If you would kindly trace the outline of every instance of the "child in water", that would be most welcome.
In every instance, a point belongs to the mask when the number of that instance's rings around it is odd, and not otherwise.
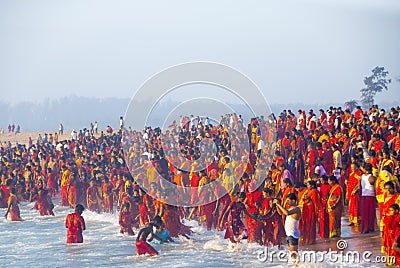
[[[153,233],[153,229],[154,227],[158,228],[158,227],[163,225],[163,222],[160,216],[155,216],[153,220],[154,221],[149,222],[146,226],[139,231],[136,241],[136,251],[137,255],[143,255],[147,253],[151,256],[155,256],[159,254],[158,253],[157,250],[152,247],[148,242],[150,242],[154,239],[164,242],[167,242],[167,240],[163,240],[158,237]],[[147,239],[150,235],[150,237],[147,241]]]
[[[159,225],[161,226],[156,227],[156,231],[154,234],[154,236],[156,236],[161,240],[154,240],[154,243],[157,244],[161,244],[170,242],[174,242],[172,238],[170,236],[170,232],[166,229],[164,228],[164,224]]]

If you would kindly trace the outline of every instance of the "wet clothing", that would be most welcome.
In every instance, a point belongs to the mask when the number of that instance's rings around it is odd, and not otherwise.
[[[83,238],[82,233],[86,228],[84,218],[76,212],[73,213],[67,215],[65,226],[68,228],[67,239],[67,243],[83,243]]]

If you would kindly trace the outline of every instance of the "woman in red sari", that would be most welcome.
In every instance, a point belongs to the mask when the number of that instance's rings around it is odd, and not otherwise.
[[[360,185],[360,180],[362,173],[357,163],[352,163],[350,169],[351,167],[347,185],[347,193],[349,212],[349,226],[353,226],[358,227],[358,225],[360,221],[359,204],[360,200],[360,191],[359,193]]]
[[[343,190],[335,176],[331,176],[328,178],[328,182],[331,186],[328,196],[327,203],[328,212],[329,216],[329,232],[331,238],[336,237],[341,237],[341,218],[343,207]]]
[[[396,192],[395,184],[391,181],[389,181],[384,184],[385,196],[383,207],[382,218],[381,222],[383,226],[382,228],[383,230],[382,244],[381,253],[386,254],[390,256],[391,250],[394,240],[394,233],[397,229],[399,217],[398,218],[400,199],[400,194]]]
[[[328,198],[331,186],[328,183],[328,177],[324,175],[321,179],[320,190],[320,200],[319,221],[319,235],[321,239],[329,238],[329,217],[327,203]]]
[[[261,244],[262,242],[262,224],[260,221],[256,220],[251,217],[247,215],[246,216],[246,225],[248,229],[248,237],[247,241],[250,243],[254,243],[255,242]],[[262,198],[262,194],[261,191],[256,190],[258,191],[251,192],[251,187],[249,184],[248,189],[249,192],[246,193],[246,200],[245,205],[248,212],[250,214],[258,213],[261,207]]]
[[[263,240],[263,244],[266,246],[273,242],[273,228],[271,215],[272,211],[271,209],[272,205],[272,201],[271,196],[273,193],[273,191],[267,188],[264,188],[262,192],[263,194],[263,200],[260,215],[264,217],[267,217],[263,223],[262,230]]]
[[[173,237],[177,237],[181,235],[189,239],[189,236],[192,232],[191,227],[185,225],[181,223],[180,217],[179,215],[178,208],[174,206],[169,205],[165,204],[165,209],[162,216],[162,219],[165,225],[165,229],[166,229],[170,232],[170,236]]]
[[[303,225],[302,228],[303,234],[302,232],[303,242],[306,245],[314,244],[316,241],[317,217],[319,201],[319,194],[316,188],[316,181],[310,180],[307,184],[307,189],[303,196],[302,200],[299,201],[303,203],[301,217]]]
[[[241,219],[242,213],[244,213],[249,216],[252,217],[247,211],[243,203],[245,199],[246,194],[242,192],[237,194],[235,201],[232,201],[226,211],[222,219],[225,219],[225,215],[229,215],[226,224],[226,230],[224,238],[225,239],[229,238],[232,243],[239,243],[243,239],[247,239],[248,235],[248,232],[246,227],[243,223]],[[219,222],[220,229],[222,229],[223,222]]]

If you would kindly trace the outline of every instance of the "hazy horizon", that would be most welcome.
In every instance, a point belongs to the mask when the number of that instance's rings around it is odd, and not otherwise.
[[[23,101],[35,101],[52,100],[73,95],[85,97],[112,98],[130,98],[143,82],[165,68],[181,63],[195,61],[212,61],[232,66],[251,78],[260,88],[270,103],[310,102],[325,103],[340,103],[350,99],[359,99],[364,77],[370,75],[374,66],[384,66],[393,80],[388,90],[377,95],[376,102],[387,102],[400,99],[400,84],[393,79],[400,77],[399,47],[400,1],[393,0],[321,1],[312,0],[290,1],[234,2],[225,0],[194,2],[172,0],[155,2],[88,0],[54,1],[46,0],[30,1],[0,1],[0,59],[0,88],[2,100],[13,104]]]
[[[65,131],[69,133],[73,129],[77,129],[89,128],[90,122],[98,121],[100,129],[105,129],[107,125],[111,125],[114,129],[119,127],[119,117],[125,115],[130,99],[128,98],[103,98],[103,99],[84,97],[71,96],[53,100],[47,100],[36,102],[23,102],[11,104],[0,100],[0,127],[7,131],[8,124],[20,125],[22,132],[57,132],[60,121],[64,125]],[[283,104],[275,103],[270,103],[271,111],[275,113],[276,115],[284,109],[290,109],[297,115],[297,109],[314,109],[315,112],[320,108],[327,109],[330,105],[345,107],[344,103],[308,103],[295,102]],[[176,101],[166,100],[168,101],[160,102],[149,119],[155,128],[155,124],[161,127],[165,119],[171,119],[172,115],[168,114],[183,103]],[[228,104],[239,114],[246,115],[246,109],[242,104],[230,102]],[[214,116],[223,115],[218,113],[226,111],[217,106],[213,106],[213,111],[206,115]],[[395,105],[399,105],[399,101],[377,103],[382,107],[386,109]],[[191,114],[201,111],[204,107],[199,105],[191,107]],[[135,125],[136,121],[132,118],[128,120],[134,128],[142,130],[143,126]],[[174,116],[177,116],[181,110],[177,110]],[[196,105],[196,101],[190,104]]]

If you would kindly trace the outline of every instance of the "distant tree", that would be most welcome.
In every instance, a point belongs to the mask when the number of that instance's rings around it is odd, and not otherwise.
[[[353,99],[354,100],[350,100],[344,103],[345,107],[351,110],[349,111],[351,112],[358,106],[358,102],[357,101]]]
[[[373,104],[374,106],[374,98],[376,94],[377,93],[382,91],[382,89],[388,90],[388,83],[389,85],[391,83],[391,79],[386,79],[387,75],[390,74],[386,71],[384,67],[382,67],[376,66],[372,71],[372,75],[368,76],[364,78],[364,82],[365,86],[361,90],[361,102],[365,109],[369,109]]]

